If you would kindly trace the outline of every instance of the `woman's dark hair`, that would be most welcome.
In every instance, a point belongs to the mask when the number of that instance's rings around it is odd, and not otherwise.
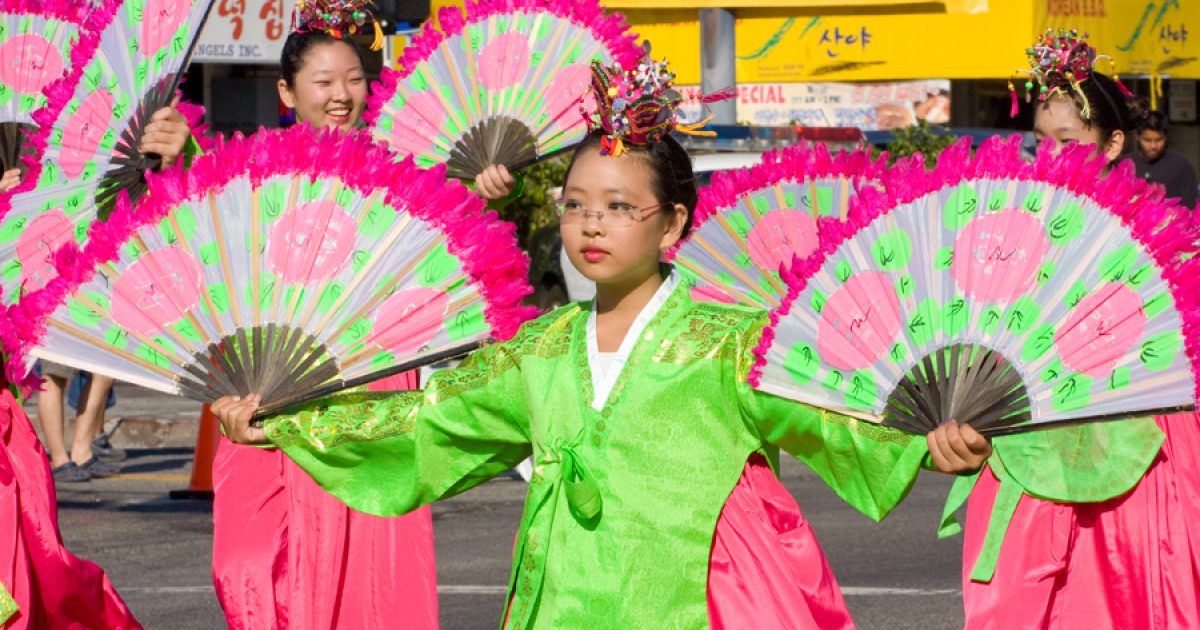
[[[1097,130],[1100,137],[1100,145],[1105,146],[1116,131],[1121,131],[1125,137],[1121,153],[1122,157],[1133,149],[1131,133],[1136,129],[1144,114],[1139,108],[1132,108],[1129,99],[1112,78],[1099,72],[1093,72],[1088,80],[1080,82],[1079,86],[1087,100],[1090,108],[1090,118],[1084,121],[1088,126]],[[1083,103],[1077,95],[1072,98],[1081,110]]]
[[[305,57],[312,49],[323,44],[340,43],[349,46],[355,53],[362,65],[366,66],[362,51],[352,38],[337,38],[324,31],[315,30],[313,31],[295,31],[289,34],[285,41],[281,55],[280,74],[289,88],[294,86],[295,76],[303,66]]]
[[[664,140],[645,147],[627,146],[628,152],[645,160],[650,168],[653,178],[651,187],[657,200],[667,204],[681,204],[687,208],[687,217],[680,237],[688,236],[693,224],[693,217],[698,201],[697,182],[693,171],[691,159],[686,150],[674,137],[668,135]],[[580,154],[600,146],[603,134],[597,130],[586,136],[575,150],[564,176],[564,184],[569,177]]]
[[[1138,133],[1149,131],[1159,133],[1166,137],[1169,126],[1166,115],[1160,111],[1154,110],[1146,112],[1143,118],[1136,128]]]

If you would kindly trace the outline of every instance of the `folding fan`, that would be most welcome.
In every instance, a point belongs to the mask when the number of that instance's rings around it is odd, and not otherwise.
[[[89,3],[66,0],[0,0],[0,172],[23,167],[20,157],[29,152],[29,140],[37,127],[32,113],[49,104],[42,90],[70,74],[74,59],[73,51],[90,26],[84,24],[91,9]]]
[[[869,150],[841,152],[832,157],[824,146],[803,144],[764,154],[762,162],[750,168],[714,174],[711,184],[701,189],[692,234],[669,253],[682,279],[690,285],[693,300],[744,304],[768,309],[778,306],[788,292],[778,270],[796,257],[805,258],[818,251],[818,223],[824,220],[843,221],[857,204],[881,204],[887,199],[881,190],[885,159],[872,160]]]
[[[301,126],[234,139],[196,161],[185,174],[178,170],[153,178],[151,191],[134,214],[123,200],[107,223],[98,224],[83,255],[64,261],[60,277],[49,287],[43,336],[35,329],[21,334],[32,355],[208,403],[223,395],[261,394],[268,409],[467,352],[489,337],[508,338],[532,311],[519,303],[531,290],[526,280],[527,260],[516,244],[513,226],[484,211],[484,203],[460,184],[445,179],[444,169],[422,170],[409,161],[393,163],[390,151],[364,133],[348,135]],[[39,322],[33,304],[21,303],[21,321]]]
[[[97,9],[111,16],[91,53],[81,55],[80,79],[68,90],[63,103],[53,103],[41,112],[47,115],[35,143],[45,147],[37,167],[28,174],[38,182],[34,190],[12,196],[7,214],[0,206],[0,283],[4,288],[0,303],[14,303],[22,293],[40,289],[53,274],[54,252],[65,243],[84,240],[90,222],[112,210],[118,190],[126,190],[135,201],[145,190],[144,171],[157,165],[157,159],[137,153],[142,130],[153,112],[170,103],[180,72],[186,67],[193,43],[207,15],[211,0],[129,0],[112,2]]]
[[[787,273],[791,290],[763,337],[751,382],[769,392],[923,434],[951,418],[996,434],[1091,420],[1146,416],[1191,408],[1196,401],[1200,354],[1200,259],[1196,259],[1186,210],[1163,202],[1161,190],[1134,178],[1126,165],[1103,177],[1104,158],[1091,156],[1092,147],[1070,147],[1057,154],[1046,146],[1032,165],[1021,161],[1019,143],[993,139],[971,159],[966,142],[943,153],[934,172],[919,165],[885,181],[905,185],[884,214],[849,217],[853,233],[825,233],[830,254],[811,257]]]
[[[438,13],[438,28],[429,23],[404,52],[398,72],[386,68],[364,115],[375,137],[389,143],[400,155],[414,155],[421,166],[447,162],[452,177],[472,179],[489,164],[502,164],[515,169],[581,142],[587,129],[579,108],[591,78],[590,62],[634,64],[642,54],[619,14],[606,16],[596,0],[486,0],[479,2],[467,0],[465,18],[457,7],[445,7]]]

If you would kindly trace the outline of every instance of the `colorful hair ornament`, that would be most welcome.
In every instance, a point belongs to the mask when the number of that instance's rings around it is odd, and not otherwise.
[[[607,66],[593,61],[590,93],[595,102],[594,111],[588,111],[586,98],[581,111],[591,131],[600,130],[605,134],[601,141],[601,155],[619,156],[625,152],[627,146],[645,147],[661,141],[673,131],[691,135],[713,136],[714,132],[700,130],[711,120],[712,115],[696,123],[686,123],[681,120],[680,106],[684,98],[672,87],[676,75],[668,69],[666,61],[654,61],[650,55],[650,43],[646,42],[643,48],[643,57],[634,68],[626,70],[618,65]],[[699,99],[705,103],[732,97],[724,92]]]
[[[340,40],[347,35],[357,35],[369,21],[373,27],[374,35],[370,50],[382,50],[383,36],[382,30],[372,11],[374,4],[371,0],[297,0],[293,21],[294,30],[301,32],[323,31]]]
[[[1121,82],[1115,67],[1115,61],[1107,55],[1098,55],[1096,49],[1088,44],[1086,32],[1080,35],[1078,30],[1047,29],[1046,33],[1026,51],[1030,69],[1017,72],[1030,75],[1024,83],[1026,103],[1031,101],[1035,83],[1039,86],[1038,99],[1040,103],[1057,94],[1078,96],[1081,107],[1081,115],[1084,120],[1091,120],[1091,105],[1080,84],[1091,78],[1100,59],[1107,60],[1113,80],[1126,97],[1133,96]],[[1017,92],[1010,78],[1008,86],[1012,100],[1010,115],[1015,117],[1018,111]]]

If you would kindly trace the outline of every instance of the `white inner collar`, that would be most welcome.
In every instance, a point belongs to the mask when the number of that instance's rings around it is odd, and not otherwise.
[[[591,372],[594,396],[592,404],[594,409],[601,410],[605,405],[613,387],[628,361],[631,351],[646,327],[662,308],[679,282],[678,276],[673,269],[635,319],[615,353],[599,353],[596,328],[596,308],[594,299],[587,323],[587,344],[589,368]]]

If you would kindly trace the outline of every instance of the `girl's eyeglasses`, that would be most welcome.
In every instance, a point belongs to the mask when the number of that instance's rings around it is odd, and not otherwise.
[[[558,200],[553,204],[562,224],[576,224],[584,222],[589,215],[594,215],[603,224],[614,227],[628,227],[636,221],[645,220],[648,215],[670,204],[666,203],[659,203],[639,209],[624,203],[611,203],[605,208],[598,210],[590,210],[575,200]]]

